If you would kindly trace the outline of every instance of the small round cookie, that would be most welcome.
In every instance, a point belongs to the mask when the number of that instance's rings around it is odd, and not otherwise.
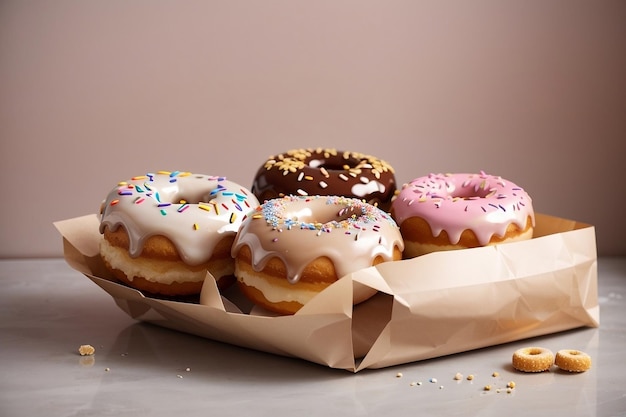
[[[517,370],[525,372],[541,372],[549,370],[554,363],[554,355],[552,351],[548,349],[540,347],[525,347],[527,348],[522,348],[515,351],[512,357],[512,365]]]
[[[276,155],[270,156],[257,171],[251,189],[260,202],[289,195],[312,196],[316,195],[329,196],[339,196],[363,200],[385,211],[389,209],[397,188],[394,170],[387,162],[376,157],[356,152],[320,148],[295,149]]]
[[[578,350],[568,349],[563,350],[559,350],[555,357],[555,363],[560,369],[571,372],[583,372],[589,370],[591,367],[592,362],[591,357],[586,353]]]

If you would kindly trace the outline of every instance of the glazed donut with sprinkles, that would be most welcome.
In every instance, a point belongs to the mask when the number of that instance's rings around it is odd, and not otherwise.
[[[258,170],[255,176],[251,190],[261,202],[274,198],[289,195],[307,196],[312,195],[333,195],[361,199],[384,210],[388,210],[397,189],[394,169],[385,161],[375,157],[356,152],[317,148],[318,149],[295,149],[268,158]]]
[[[489,175],[482,171],[474,174],[432,174],[415,179],[404,186],[392,205],[391,214],[399,225],[405,241],[406,247],[404,257],[410,258],[436,251],[477,247],[528,239],[532,238],[535,221],[531,198],[521,187],[498,176]]]
[[[231,246],[237,231],[246,214],[258,207],[259,202],[249,190],[223,177],[176,171],[159,171],[134,177],[115,186],[106,198],[101,207],[100,232],[103,236],[100,246],[100,253],[105,265],[116,278],[132,287],[149,293],[170,296],[185,296],[199,293],[208,271],[213,275],[221,288],[234,281],[234,261],[230,255]]]
[[[347,274],[383,262],[402,259],[403,242],[397,225],[387,213],[361,200],[334,196],[292,196],[268,200],[244,221],[233,245],[232,254],[235,259],[235,273],[241,292],[256,304],[276,313],[285,314],[294,314],[318,293]],[[375,294],[375,290],[367,288],[362,292],[356,291],[353,297],[354,303],[359,303]]]

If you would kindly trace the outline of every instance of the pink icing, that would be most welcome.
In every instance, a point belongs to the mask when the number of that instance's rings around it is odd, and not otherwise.
[[[509,224],[513,223],[524,230],[528,217],[535,223],[531,197],[520,187],[498,176],[487,175],[482,171],[478,174],[433,174],[415,179],[404,186],[392,206],[395,219],[399,225],[410,217],[420,217],[428,222],[435,237],[445,230],[452,244],[458,243],[462,232],[467,229],[472,230],[482,246],[488,244],[493,235],[503,236]]]

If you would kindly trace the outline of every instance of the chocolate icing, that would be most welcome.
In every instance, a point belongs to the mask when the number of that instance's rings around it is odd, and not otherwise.
[[[251,190],[254,195],[262,202],[270,199],[287,195],[308,195],[341,196],[363,200],[384,210],[388,210],[397,187],[393,168],[386,162],[372,156],[354,152],[317,148],[319,149],[296,149],[270,157],[257,171]]]

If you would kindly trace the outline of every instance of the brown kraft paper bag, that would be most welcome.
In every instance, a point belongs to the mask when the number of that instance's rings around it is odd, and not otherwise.
[[[54,223],[63,238],[65,259],[70,266],[85,275],[112,296],[117,305],[135,319],[220,341],[285,356],[296,357],[330,367],[356,372],[368,368],[380,368],[447,355],[585,326],[599,327],[599,312],[597,288],[597,260],[594,226],[537,213],[534,238],[526,241],[472,249],[433,253],[412,259],[381,264],[349,274],[322,292],[293,316],[273,317],[246,306],[234,289],[220,295],[213,278],[208,273],[199,302],[185,302],[150,298],[111,279],[97,254],[100,238],[97,215],[89,215]],[[362,285],[377,289],[379,293],[366,302],[352,306],[353,288]]]

